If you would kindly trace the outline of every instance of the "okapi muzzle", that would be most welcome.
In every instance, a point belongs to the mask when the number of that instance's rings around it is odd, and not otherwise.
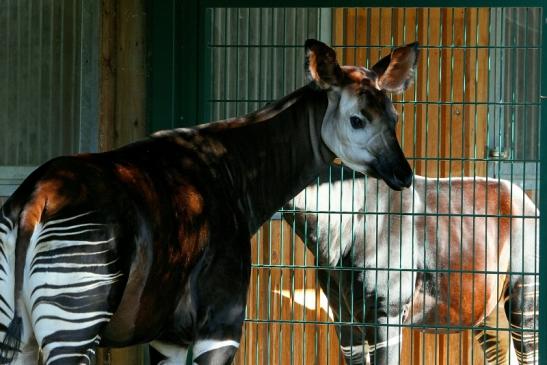
[[[413,172],[398,142],[394,131],[386,132],[386,136],[382,136],[382,146],[375,154],[377,157],[369,165],[369,169],[367,175],[384,180],[389,187],[398,191],[411,186],[413,178]]]

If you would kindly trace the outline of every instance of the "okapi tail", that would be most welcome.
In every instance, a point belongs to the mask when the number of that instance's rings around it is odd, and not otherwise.
[[[17,238],[18,225],[14,222],[18,220],[13,216],[13,212],[9,207],[9,201],[2,207],[0,207],[0,312],[0,331],[5,332],[2,340],[0,337],[0,364],[8,364],[12,362],[20,351],[23,324],[16,307],[17,302],[13,300],[14,288],[14,282],[13,277],[15,257],[15,249]]]
[[[23,321],[17,309],[17,305],[18,301],[13,298],[18,296],[14,289],[16,286],[13,273],[17,270],[16,263],[16,254],[18,242],[20,240],[18,218],[20,209],[13,209],[12,200],[8,200],[4,206],[0,207],[0,300],[0,331],[5,332],[3,338],[0,343],[0,364],[9,364],[14,361],[21,349],[23,325]]]
[[[0,364],[9,364],[14,361],[20,351],[22,332],[23,326],[22,319],[15,310],[14,316],[7,329],[4,338],[0,347]]]

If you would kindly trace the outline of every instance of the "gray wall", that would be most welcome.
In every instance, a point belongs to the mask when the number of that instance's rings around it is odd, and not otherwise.
[[[55,156],[80,151],[93,151],[97,149],[98,103],[98,2],[93,1],[55,0],[34,1],[30,0],[0,0],[0,90],[0,177],[0,195],[5,195],[31,168]]]

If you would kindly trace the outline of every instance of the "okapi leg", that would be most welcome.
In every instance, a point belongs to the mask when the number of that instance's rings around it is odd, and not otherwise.
[[[239,304],[225,306],[217,311],[210,311],[206,321],[204,322],[200,332],[192,347],[192,356],[194,365],[230,365],[239,347],[239,342],[241,338],[245,307],[243,303]],[[226,302],[230,299],[226,297]]]
[[[509,350],[506,343],[499,340],[499,337],[496,331],[488,330],[473,330],[474,337],[483,350],[488,364],[503,365],[509,365]]]
[[[230,339],[224,340],[205,339],[197,341],[194,345],[192,350],[193,356],[193,364],[202,365],[208,364],[209,365],[220,365],[231,364],[236,352],[239,347],[239,342]]]
[[[26,306],[29,310],[36,338],[42,349],[45,365],[56,364],[96,364],[96,348],[101,340],[100,333],[111,317],[114,308],[118,300],[119,286],[123,284],[122,275],[114,246],[116,239],[98,215],[93,213],[86,213],[48,221],[36,227],[29,243],[27,258],[25,293],[29,296]]]
[[[368,327],[366,331],[367,337],[367,341],[369,345],[370,363],[372,365],[399,365],[400,361],[400,347],[402,339],[401,328],[395,325],[400,324],[400,319],[399,315],[394,317],[382,317],[373,322],[367,320],[367,323],[374,323],[374,327]]]
[[[537,306],[539,298],[537,277],[528,279],[518,280],[508,288],[507,294],[508,298],[505,304],[505,310],[511,326],[511,334],[517,359],[521,365],[538,364],[538,352],[539,342],[538,333],[539,329],[538,324],[538,316],[539,314]]]
[[[150,363],[154,365],[185,365],[187,360],[188,349],[189,348],[159,341],[152,341],[150,344],[151,348],[150,355]]]
[[[337,329],[340,345],[340,349],[347,365],[366,365],[369,357],[365,343],[364,334],[358,329],[353,328],[351,325],[342,325]]]
[[[351,325],[335,326],[339,341],[340,349],[347,365],[363,365],[367,364],[368,354],[365,347],[365,333],[361,326]],[[340,285],[333,277],[329,278],[331,271],[323,270],[318,270],[317,275],[320,286],[327,297],[330,308],[333,314],[333,318],[335,322],[360,322],[362,317],[354,317],[361,311],[356,308],[353,314],[345,301],[346,293],[341,294],[339,289]],[[362,307],[362,303],[358,300],[354,300],[354,307]],[[359,289],[359,291],[354,291],[360,293],[363,289]]]

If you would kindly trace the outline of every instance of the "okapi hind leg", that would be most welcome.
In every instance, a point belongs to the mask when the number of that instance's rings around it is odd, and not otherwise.
[[[484,351],[484,355],[488,364],[497,365],[509,365],[509,353],[508,344],[504,342],[499,340],[499,337],[496,331],[490,330],[474,330],[473,333],[475,339]]]
[[[26,256],[24,291],[37,342],[41,346],[45,365],[96,364],[96,348],[101,340],[101,334],[112,315],[121,295],[124,282],[116,251],[117,239],[99,214],[92,212],[66,216],[44,222],[35,227]]]
[[[539,314],[537,305],[539,300],[538,288],[539,284],[537,277],[527,279],[517,280],[507,289],[507,300],[505,304],[505,311],[511,327],[511,335],[517,359],[521,365],[538,364],[539,360],[538,347],[539,349],[538,324],[538,316]]]
[[[100,341],[99,337],[98,337],[91,341],[74,341],[75,345],[71,347],[67,346],[65,341],[63,347],[55,347],[43,352],[44,358],[43,365],[67,365],[71,364],[86,365],[96,365],[96,353],[97,347]]]

